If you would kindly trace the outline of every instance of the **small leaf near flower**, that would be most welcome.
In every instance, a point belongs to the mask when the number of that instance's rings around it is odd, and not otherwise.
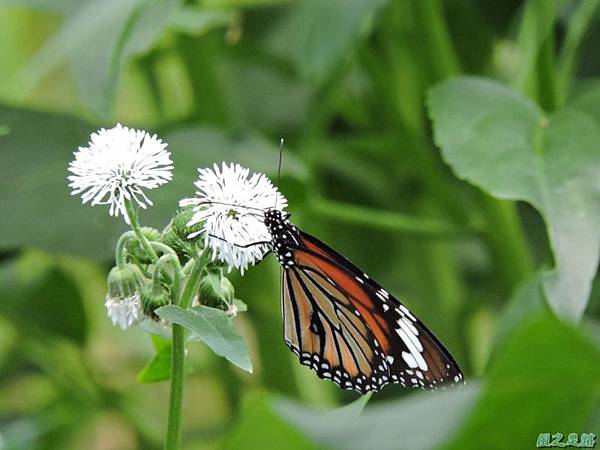
[[[231,318],[222,310],[205,306],[197,306],[186,310],[174,305],[166,305],[154,311],[160,318],[180,325],[192,332],[191,340],[198,340],[203,342],[217,354],[225,358],[235,365],[248,372],[252,372],[252,367],[245,342],[234,330]]]
[[[156,353],[152,359],[137,375],[137,380],[141,383],[149,383],[167,380],[170,379],[172,346],[171,341],[155,335],[152,335],[151,337]]]
[[[151,383],[169,380],[171,377],[171,368],[172,346],[171,340],[157,335],[151,335],[152,342],[156,352],[154,356],[138,374],[137,377],[138,382],[143,383]],[[186,374],[191,372],[191,366],[186,365],[185,370]]]

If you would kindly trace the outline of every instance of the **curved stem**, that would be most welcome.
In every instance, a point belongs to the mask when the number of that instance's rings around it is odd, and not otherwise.
[[[160,242],[154,241],[149,241],[150,246],[157,251],[163,254],[164,255],[170,255],[177,259],[177,263],[179,264],[179,259],[178,261],[177,255],[173,249],[167,245]]]
[[[171,298],[178,298],[181,284],[181,267],[178,258],[172,254],[166,253],[158,259],[154,267],[153,274],[153,288],[159,287],[160,283],[160,273],[164,270],[164,266],[168,264],[172,265],[174,269],[173,274],[173,281],[171,287]]]
[[[150,245],[148,241],[144,235],[139,225],[137,215],[131,200],[125,200],[124,202],[131,227],[143,248],[151,258],[154,262],[158,257],[155,251]]]
[[[115,257],[116,263],[119,268],[123,268],[126,262],[125,257],[125,246],[128,241],[132,239],[137,235],[132,231],[128,231],[122,234],[117,243],[115,253]]]
[[[174,323],[172,325],[172,347],[171,370],[171,389],[167,433],[165,445],[165,450],[178,450],[180,447],[183,392],[184,367],[185,359],[185,331],[183,327]],[[177,301],[178,306],[182,308],[188,308],[197,289],[204,266],[203,262],[199,258],[194,260],[192,268],[189,274],[186,278],[184,289]]]

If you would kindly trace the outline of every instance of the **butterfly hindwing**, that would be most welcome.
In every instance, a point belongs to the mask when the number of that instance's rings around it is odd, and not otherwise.
[[[284,326],[284,335],[286,343],[299,358],[301,363],[313,369],[319,377],[331,380],[343,388],[356,390],[362,393],[380,389],[386,382],[389,371],[383,355],[371,332],[360,319],[355,310],[339,290],[333,285],[320,282],[318,274],[293,268],[284,270],[282,274],[282,310]]]

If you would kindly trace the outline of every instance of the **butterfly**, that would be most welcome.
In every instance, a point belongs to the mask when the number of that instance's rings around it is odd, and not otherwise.
[[[399,301],[346,258],[316,238],[300,230],[289,221],[289,215],[277,209],[267,209],[264,213],[264,223],[271,236],[269,246],[281,265],[281,305],[285,342],[302,364],[312,368],[320,378],[330,380],[342,388],[363,393],[379,390],[388,383],[398,383],[406,387],[434,389],[451,384],[464,384],[464,376],[455,360],[435,336]]]

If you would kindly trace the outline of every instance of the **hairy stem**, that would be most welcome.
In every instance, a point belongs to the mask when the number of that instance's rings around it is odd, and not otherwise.
[[[136,237],[135,233],[132,231],[128,231],[122,234],[117,243],[115,253],[115,257],[116,263],[119,268],[123,268],[126,262],[125,255],[125,246],[128,241]]]
[[[185,357],[185,331],[183,327],[174,323],[172,325],[172,347],[171,370],[171,388],[167,432],[165,444],[165,450],[180,450],[183,395],[184,369]],[[177,304],[182,308],[188,308],[197,289],[200,280],[200,276],[205,266],[199,257],[193,264],[190,272],[186,278],[183,291],[177,300]]]
[[[125,200],[125,204],[127,215],[129,219],[130,225],[136,236],[146,253],[150,256],[152,260],[156,260],[158,256],[144,235],[139,224],[136,211],[131,200]]]

